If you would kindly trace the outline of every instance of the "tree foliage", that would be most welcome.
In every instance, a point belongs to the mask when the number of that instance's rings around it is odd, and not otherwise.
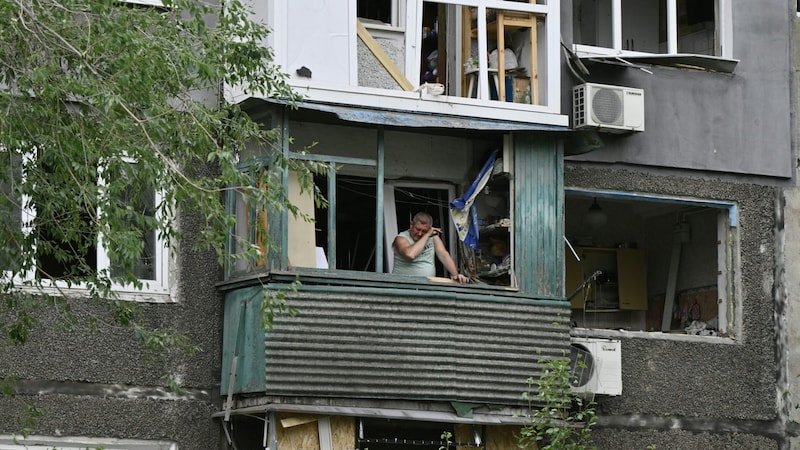
[[[273,61],[272,51],[264,44],[269,30],[254,21],[238,0],[226,0],[220,5],[194,0],[164,0],[161,7],[146,6],[115,0],[7,0],[0,2],[0,264],[3,270],[0,280],[0,341],[24,342],[36,323],[30,309],[46,305],[57,308],[69,322],[73,303],[57,289],[80,287],[85,295],[108,305],[117,324],[133,327],[146,345],[174,345],[175,340],[141,330],[135,303],[115,300],[115,286],[142,287],[140,273],[148,259],[148,235],[156,235],[173,249],[185,241],[175,219],[180,211],[191,211],[206,222],[193,242],[216,251],[221,264],[225,262],[225,248],[234,220],[222,200],[232,188],[256,210],[292,208],[282,190],[277,170],[240,171],[237,153],[247,145],[269,149],[277,134],[258,125],[234,103],[222,101],[224,86],[242,85],[248,94],[286,99],[290,104],[297,99]],[[289,167],[307,183],[313,167],[284,159],[279,152],[267,152],[271,169]],[[95,260],[99,244],[112,263],[101,269]],[[259,246],[246,246],[244,257],[259,258]]]
[[[544,450],[592,450],[597,449],[591,439],[591,432],[597,421],[595,401],[573,391],[573,387],[577,385],[576,369],[587,369],[585,361],[577,360],[573,368],[568,358],[556,359],[541,358],[538,362],[543,365],[543,371],[538,379],[531,378],[527,380],[529,387],[537,386],[535,395],[524,391],[522,398],[529,401],[530,415],[530,423],[522,428],[519,437],[520,447]]]

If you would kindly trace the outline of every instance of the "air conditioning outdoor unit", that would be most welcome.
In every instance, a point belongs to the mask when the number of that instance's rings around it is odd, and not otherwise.
[[[573,88],[573,120],[575,129],[590,128],[611,133],[621,133],[645,130],[644,109],[644,91],[641,89],[592,83],[584,83]]]
[[[574,337],[571,341],[570,366],[575,376],[576,384],[573,388],[573,392],[602,395],[618,396],[622,394],[621,359],[621,345],[619,340],[595,338],[582,338]]]

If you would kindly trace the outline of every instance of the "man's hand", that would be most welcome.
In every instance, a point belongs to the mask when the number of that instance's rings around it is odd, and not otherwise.
[[[461,284],[469,283],[470,279],[464,275],[459,273],[451,277],[451,279],[460,283]]]

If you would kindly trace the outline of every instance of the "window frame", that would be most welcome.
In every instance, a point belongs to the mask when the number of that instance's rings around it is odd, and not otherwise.
[[[395,190],[398,188],[409,188],[436,189],[448,192],[448,203],[456,198],[456,190],[454,185],[450,183],[431,181],[417,181],[391,180],[384,183],[384,225],[386,232],[384,232],[386,253],[386,267],[387,273],[391,273],[393,268],[393,254],[394,256],[393,244],[395,237],[404,230],[398,230],[395,224],[397,223],[397,216],[395,198]],[[451,220],[447,226],[447,250],[458,267],[457,248],[457,233]]]
[[[457,197],[458,183],[432,179],[413,178],[385,179],[384,174],[386,170],[384,130],[377,130],[377,140],[374,157],[370,155],[359,157],[288,151],[288,143],[284,143],[284,158],[309,161],[336,169],[343,165],[375,170],[375,231],[374,270],[345,269],[336,267],[336,231],[336,189],[338,172],[332,170],[327,177],[328,193],[327,200],[330,205],[319,219],[327,221],[328,239],[324,242],[317,242],[317,266],[292,265],[289,253],[289,212],[285,209],[278,211],[260,211],[251,209],[240,192],[228,190],[225,202],[228,213],[237,219],[230,229],[227,247],[228,256],[224,271],[224,279],[228,281],[273,272],[288,271],[300,274],[345,274],[349,277],[368,279],[385,279],[384,275],[391,275],[393,252],[391,247],[395,236],[389,224],[390,220],[396,220],[394,214],[387,212],[387,204],[393,197],[395,186],[438,189],[448,192],[448,203]],[[237,167],[243,172],[250,171],[255,167],[269,170],[270,158],[258,153],[242,154]],[[447,250],[457,267],[461,269],[458,233],[452,221],[448,220],[448,234]],[[488,289],[519,290],[515,277],[515,263],[513,259],[515,241],[512,230],[510,240],[512,261],[510,273],[513,284],[492,286]],[[246,248],[256,248],[269,251],[260,260],[254,261],[237,258]],[[259,230],[266,231],[275,247],[273,252],[265,247],[265,243],[258,239]],[[287,168],[282,175],[283,188],[289,192],[289,176]],[[513,197],[513,185],[509,181],[508,190],[509,200]],[[269,225],[264,227],[260,225],[266,216]],[[322,256],[319,248],[324,250],[324,262],[320,264]],[[474,288],[478,283],[469,285]]]
[[[677,0],[666,0],[667,19],[667,51],[663,53],[655,53],[627,50],[623,49],[622,28],[623,15],[622,0],[611,0],[611,24],[612,44],[610,48],[576,43],[573,44],[574,50],[580,54],[603,56],[644,56],[685,54],[678,52]],[[697,55],[699,56],[732,59],[733,55],[732,46],[732,0],[714,0],[717,13],[716,18],[717,22],[715,32],[719,40],[719,55]]]
[[[741,298],[740,285],[740,276],[739,247],[740,243],[738,218],[739,214],[737,202],[730,202],[677,196],[646,194],[634,194],[625,192],[578,188],[564,188],[565,197],[594,197],[602,203],[603,199],[611,199],[635,201],[647,201],[655,203],[665,203],[714,209],[727,212],[727,218],[718,217],[716,225],[717,240],[725,236],[725,245],[717,247],[717,285],[718,293],[717,312],[719,336],[696,336],[704,339],[715,338],[727,340],[740,334],[741,302],[736,299]],[[596,328],[576,327],[586,335],[617,335],[616,328]],[[565,250],[565,258],[571,258],[577,243],[567,241],[568,246]],[[689,334],[682,334],[681,337],[693,337]],[[643,329],[641,333],[652,333]],[[565,276],[564,288],[567,289]],[[661,329],[656,332],[661,336]],[[564,267],[566,273],[566,259]],[[677,304],[677,290],[675,300]],[[569,291],[564,295],[571,295]]]
[[[374,19],[366,18],[358,16],[358,5],[356,5],[356,14],[359,19],[368,19],[364,23],[365,27],[369,28],[384,29],[392,29],[403,30],[406,26],[406,2],[398,0],[389,0],[391,5],[390,22],[379,23]]]
[[[102,448],[110,450],[178,450],[177,443],[165,441],[95,437],[52,436],[36,435],[21,436],[11,435],[0,435],[0,450],[21,450],[25,449],[38,450],[80,450],[90,448]]]
[[[153,230],[154,234],[155,250],[153,257],[154,271],[154,279],[140,279],[143,287],[137,288],[131,285],[112,282],[112,289],[123,300],[139,301],[160,303],[172,301],[170,296],[171,290],[169,281],[172,258],[171,252],[167,244],[157,231]],[[23,195],[21,199],[21,229],[23,234],[28,236],[36,232],[34,224],[36,217],[36,210],[32,199],[27,195]],[[56,279],[40,279],[41,286],[49,292],[57,293],[65,291],[70,292],[77,292],[88,289],[87,283],[80,281],[71,281]],[[96,239],[96,271],[111,271],[111,265],[106,245],[104,241],[102,232],[98,232]],[[14,280],[24,289],[30,288],[32,280],[36,280],[36,265],[31,269],[26,271]],[[161,203],[164,199],[163,192],[154,188],[154,205]],[[98,167],[98,186],[103,187],[102,162]],[[23,161],[23,167],[33,161],[31,155],[25,155]],[[3,270],[0,274],[3,278],[7,279],[11,277],[11,271]],[[124,157],[125,163],[136,164],[135,159],[128,157]],[[101,214],[99,206],[96,213]],[[25,174],[23,170],[22,175],[24,181]],[[36,246],[32,248],[35,253]],[[155,213],[160,216],[160,211]]]

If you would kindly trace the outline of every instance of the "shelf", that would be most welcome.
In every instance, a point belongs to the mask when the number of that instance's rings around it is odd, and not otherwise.
[[[507,233],[510,232],[511,225],[509,219],[504,219],[499,222],[479,227],[479,231],[481,234],[485,233],[489,234],[493,234],[499,231],[502,231]]]
[[[539,17],[534,13],[505,11],[503,19],[503,32],[514,31],[523,28],[532,28],[536,23]],[[486,23],[486,31],[490,34],[497,34],[498,30],[500,26],[497,19]],[[476,39],[478,31],[477,27],[473,25],[471,32],[471,37]]]
[[[487,38],[494,35],[498,56],[498,74],[499,82],[497,87],[498,101],[506,101],[506,87],[505,50],[505,33],[525,28],[530,29],[530,66],[528,72],[530,87],[530,104],[539,104],[539,97],[538,80],[539,76],[538,67],[538,47],[537,24],[540,19],[539,14],[530,12],[509,11],[501,9],[492,9],[496,14],[494,18],[487,22],[485,31]],[[470,26],[464,33],[463,40],[479,38],[477,27]],[[530,1],[536,4],[535,0]]]
[[[498,268],[492,271],[482,272],[477,273],[478,278],[496,278],[510,274],[509,273],[509,267],[504,267],[502,268]]]

